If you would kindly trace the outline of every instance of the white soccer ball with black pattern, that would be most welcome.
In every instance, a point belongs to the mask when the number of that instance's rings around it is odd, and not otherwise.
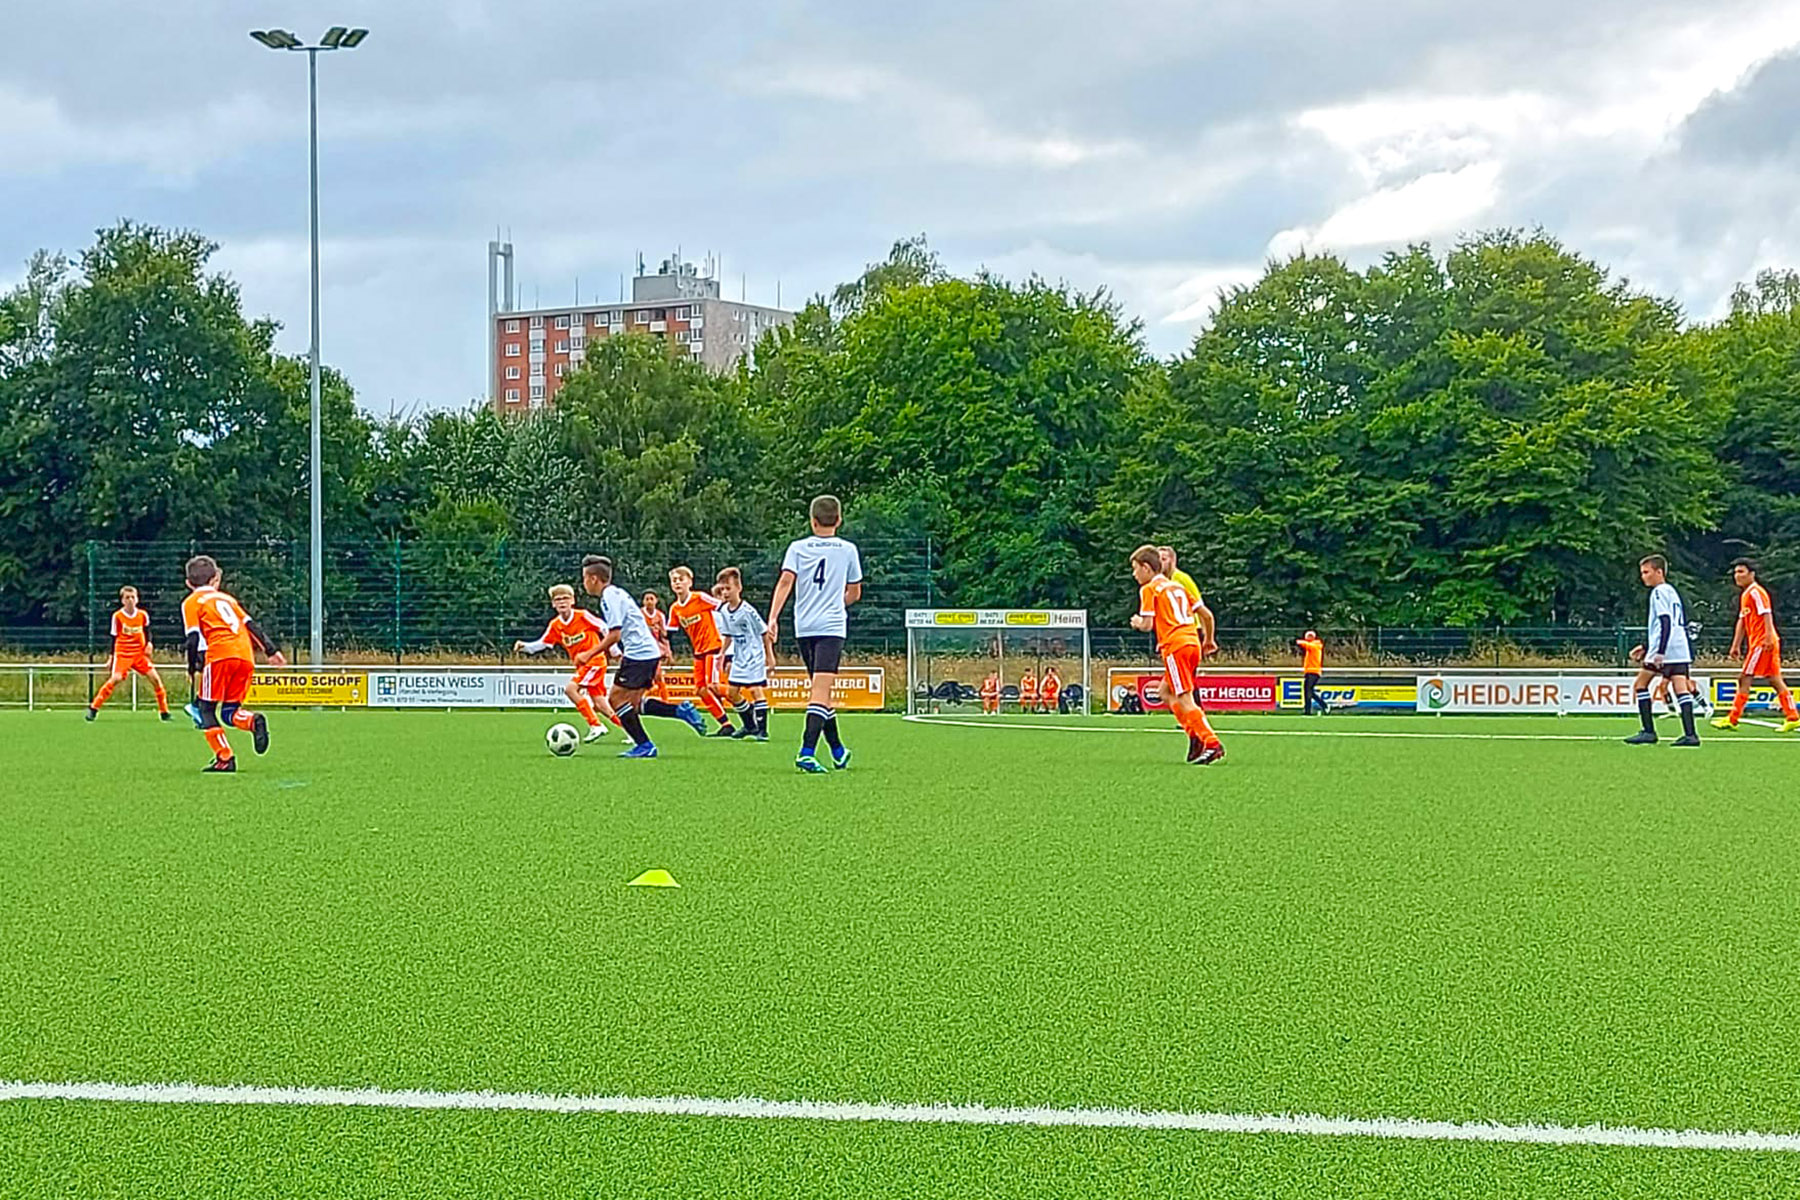
[[[559,723],[549,728],[546,734],[546,743],[549,750],[554,756],[565,757],[574,754],[579,744],[579,732],[572,726],[565,723]]]

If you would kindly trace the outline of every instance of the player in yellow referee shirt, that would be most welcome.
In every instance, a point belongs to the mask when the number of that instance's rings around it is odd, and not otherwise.
[[[1216,652],[1215,626],[1213,615],[1204,602],[1202,594],[1192,577],[1178,567],[1176,551],[1171,546],[1164,545],[1156,547],[1162,568],[1162,574],[1186,593],[1193,611],[1195,624],[1201,635],[1201,657],[1205,658]]]

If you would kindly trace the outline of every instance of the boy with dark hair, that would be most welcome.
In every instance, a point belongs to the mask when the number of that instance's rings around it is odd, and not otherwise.
[[[744,601],[741,571],[728,566],[719,572],[715,582],[715,593],[722,604],[713,612],[720,632],[729,641],[729,664],[727,675],[731,699],[742,723],[740,737],[765,742],[769,740],[767,692],[768,658],[772,648],[773,635],[760,613]]]
[[[634,742],[620,757],[636,759],[656,758],[659,752],[643,727],[642,715],[682,720],[703,737],[706,726],[690,702],[670,706],[666,701],[645,698],[655,680],[662,661],[661,648],[652,635],[638,603],[614,581],[613,561],[601,555],[587,555],[582,562],[583,589],[600,600],[599,617],[605,631],[594,654],[602,660],[616,645],[622,655],[608,697],[620,724]]]
[[[849,768],[852,755],[842,742],[831,700],[847,634],[847,608],[861,599],[863,573],[856,545],[837,536],[842,520],[842,504],[836,496],[821,495],[812,502],[809,512],[812,536],[794,541],[786,550],[766,623],[778,635],[781,615],[790,597],[795,598],[795,631],[800,653],[812,681],[802,746],[795,765],[799,770],[816,774],[826,772],[816,757],[817,742],[822,735],[828,743],[834,765],[841,770]]]

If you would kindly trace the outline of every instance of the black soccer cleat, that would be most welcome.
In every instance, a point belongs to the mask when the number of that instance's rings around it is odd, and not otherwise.
[[[1642,730],[1637,733],[1624,739],[1624,743],[1630,745],[1648,745],[1657,743],[1658,737],[1653,731]]]
[[[92,722],[97,720],[98,710],[91,707],[86,710],[85,721]]]
[[[1675,747],[1687,747],[1685,748],[1697,747],[1701,745],[1701,740],[1697,735],[1691,734],[1687,734],[1677,739],[1670,744]]]
[[[731,723],[727,722],[720,725],[710,736],[717,738],[733,738],[739,736],[735,727]]]
[[[1216,764],[1224,760],[1226,753],[1222,744],[1215,743],[1204,748],[1199,757],[1194,760],[1197,765],[1208,766]]]
[[[230,759],[215,758],[207,767],[203,768],[203,773],[236,773],[236,762],[235,757]]]
[[[1193,764],[1197,762],[1204,750],[1204,743],[1197,735],[1190,734],[1186,759],[1186,763]]]
[[[269,733],[265,716],[259,713],[253,718],[252,732],[254,749],[258,755],[266,754],[270,741]]]
[[[161,721],[166,722],[172,721],[172,714],[167,711],[162,711],[159,715]]]

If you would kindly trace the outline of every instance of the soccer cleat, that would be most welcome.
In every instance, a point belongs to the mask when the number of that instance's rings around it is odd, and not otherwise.
[[[266,718],[263,714],[258,713],[253,717],[252,733],[254,750],[259,756],[267,753],[270,741]]]
[[[677,707],[676,714],[677,718],[685,722],[699,735],[703,737],[707,736],[706,725],[697,708],[691,701],[684,701]]]
[[[1784,720],[1780,728],[1780,732],[1784,734],[1792,733],[1800,730],[1800,718]]]
[[[1186,762],[1192,764],[1197,762],[1204,750],[1204,743],[1197,735],[1190,734]]]
[[[751,740],[761,743],[768,743],[770,739],[769,735],[765,732],[758,732],[751,736]]]
[[[172,714],[165,710],[160,712],[159,716],[161,721],[166,722],[172,721]]]
[[[617,757],[628,759],[652,759],[658,757],[657,747],[652,743],[647,742],[635,744]]]
[[[86,710],[85,720],[89,722],[97,720],[98,710],[91,707]]]
[[[1658,738],[1654,731],[1642,730],[1637,733],[1623,740],[1626,745],[1642,745],[1657,744]]]
[[[1721,717],[1713,720],[1711,724],[1713,728],[1721,730],[1735,730],[1737,726],[1737,722],[1728,717]]]
[[[196,730],[203,729],[202,717],[196,703],[190,702],[183,707],[183,711],[191,720]]]
[[[832,761],[837,770],[848,770],[851,764],[851,750],[847,747],[841,747],[832,751]]]
[[[1222,762],[1226,755],[1223,745],[1219,743],[1214,743],[1205,747],[1199,757],[1193,760],[1197,765],[1208,766]]]
[[[722,723],[710,736],[717,738],[734,738],[740,736],[736,728],[731,723]]]
[[[228,759],[215,758],[207,767],[203,768],[203,773],[236,773],[236,762],[235,757]]]
[[[821,764],[813,754],[802,753],[796,759],[795,764],[796,768],[806,773],[815,774],[821,774],[828,773],[826,767]]]
[[[602,725],[596,725],[590,727],[586,736],[582,739],[584,743],[593,743],[602,740],[606,735],[606,728]]]
[[[1697,747],[1701,745],[1701,741],[1697,735],[1685,734],[1670,744],[1676,747]]]

